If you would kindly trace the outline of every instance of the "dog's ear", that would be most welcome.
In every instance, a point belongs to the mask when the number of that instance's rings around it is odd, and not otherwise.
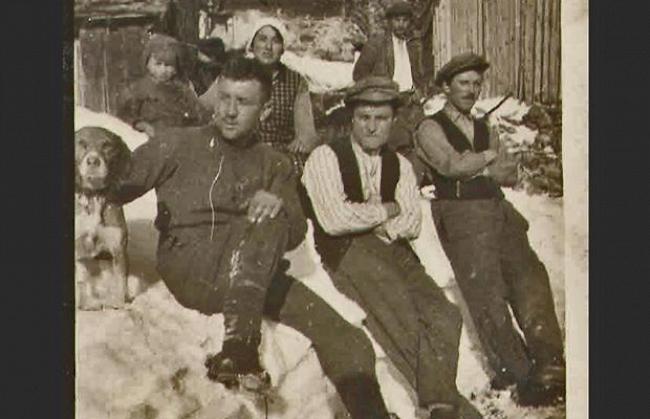
[[[131,151],[121,137],[107,130],[107,132],[117,149],[117,152],[109,164],[110,166],[110,183],[113,183],[126,176],[131,166]]]

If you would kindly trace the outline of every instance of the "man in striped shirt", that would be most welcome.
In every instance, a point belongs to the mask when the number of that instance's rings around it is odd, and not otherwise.
[[[357,82],[346,95],[346,105],[352,114],[352,136],[317,147],[307,160],[302,179],[308,199],[307,206],[314,223],[316,247],[337,288],[360,305],[368,315],[364,323],[395,365],[417,392],[420,409],[432,418],[473,418],[481,415],[459,394],[455,384],[461,323],[460,311],[446,299],[443,292],[427,274],[407,241],[418,236],[420,228],[420,211],[419,194],[412,166],[404,157],[390,150],[386,146],[399,102],[399,91],[396,83],[386,77],[371,76]]]

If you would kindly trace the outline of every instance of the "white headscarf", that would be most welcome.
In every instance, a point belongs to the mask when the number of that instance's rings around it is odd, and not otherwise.
[[[284,46],[286,47],[288,39],[287,38],[288,32],[286,27],[283,22],[276,18],[272,17],[266,17],[257,21],[254,27],[250,37],[246,45],[246,51],[247,55],[252,56],[252,43],[255,36],[259,30],[266,26],[270,26],[277,30],[282,38]]]

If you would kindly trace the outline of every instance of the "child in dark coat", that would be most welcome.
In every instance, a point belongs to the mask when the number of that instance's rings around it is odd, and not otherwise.
[[[182,63],[182,44],[168,36],[155,33],[144,48],[143,59],[147,74],[130,85],[121,94],[118,103],[118,117],[134,126],[137,130],[145,132],[151,137],[157,127],[179,127],[198,126],[207,124],[211,118],[211,112],[199,102],[184,73]]]

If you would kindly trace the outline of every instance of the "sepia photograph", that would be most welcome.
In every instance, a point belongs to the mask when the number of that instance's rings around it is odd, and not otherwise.
[[[75,416],[84,419],[588,419],[588,277],[587,0],[66,0],[73,4],[74,166]]]

